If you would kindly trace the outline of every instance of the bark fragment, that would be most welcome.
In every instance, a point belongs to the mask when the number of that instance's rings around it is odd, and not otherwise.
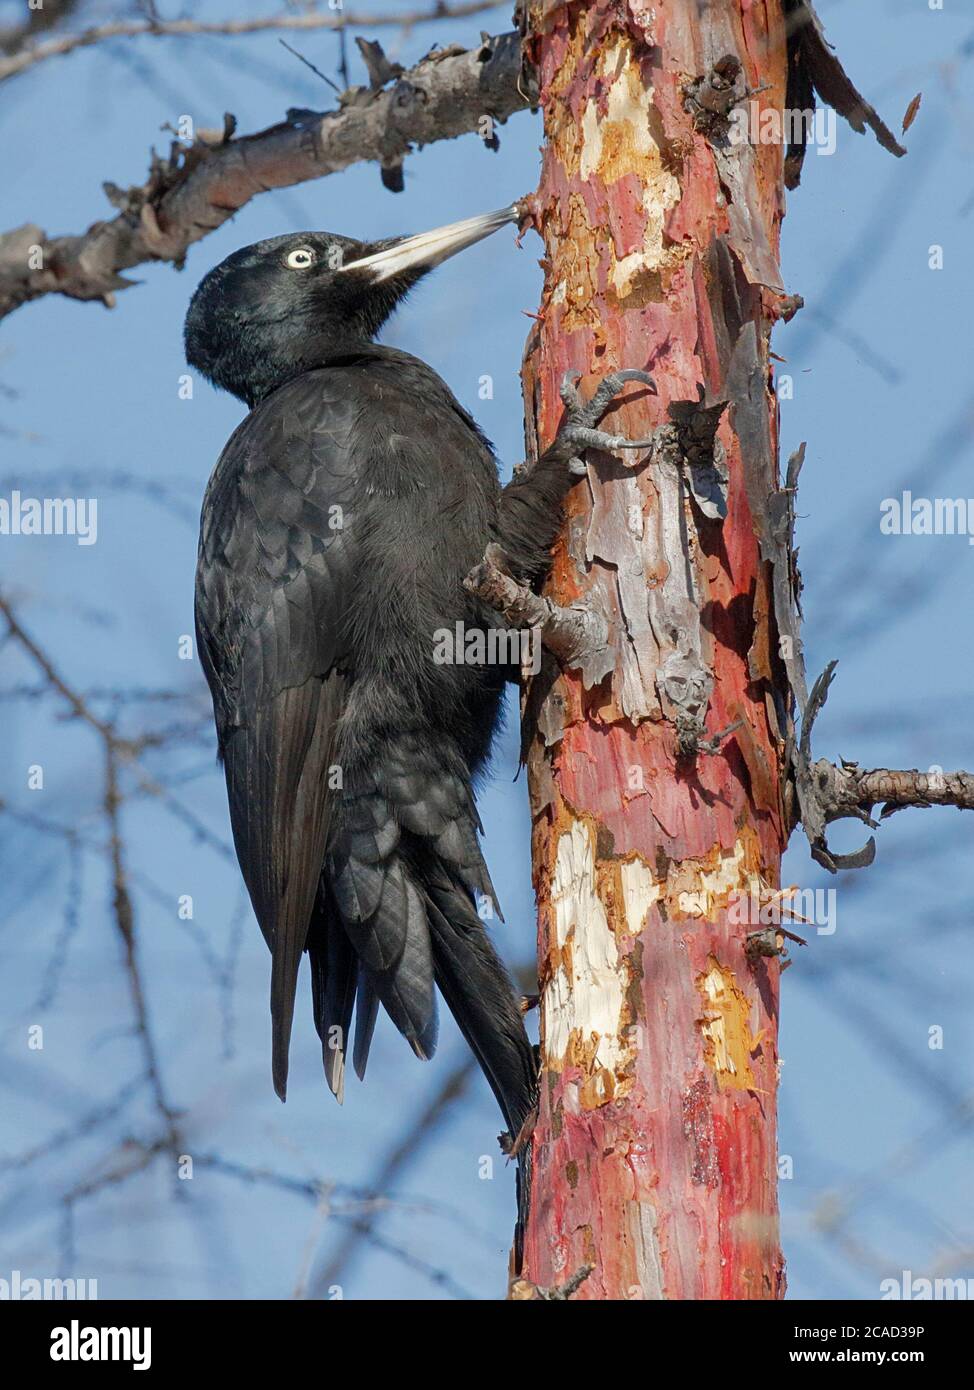
[[[907,152],[876,111],[851,82],[835,52],[826,40],[823,27],[810,0],[784,0],[787,21],[789,68],[787,103],[791,110],[814,110],[816,95],[838,112],[859,134],[870,128],[883,148],[900,158]],[[805,148],[803,135],[789,147],[785,171],[785,185],[789,190],[798,187]]]

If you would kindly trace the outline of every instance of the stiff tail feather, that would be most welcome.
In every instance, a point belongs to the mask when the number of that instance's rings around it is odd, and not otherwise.
[[[476,1056],[504,1116],[512,1142],[518,1138],[537,1105],[537,1058],[526,1033],[511,981],[467,895],[457,885],[427,885],[427,913],[432,944],[436,982],[466,1040]],[[515,1268],[520,1270],[531,1189],[531,1145],[529,1136],[517,1152],[517,1184],[518,1218],[515,1234]]]

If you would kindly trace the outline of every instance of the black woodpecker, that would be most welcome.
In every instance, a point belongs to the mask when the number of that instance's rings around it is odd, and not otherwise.
[[[477,906],[495,897],[480,847],[473,781],[487,758],[512,665],[439,664],[433,657],[436,631],[498,629],[504,620],[464,590],[463,580],[491,543],[501,546],[513,576],[533,586],[543,579],[573,473],[572,457],[590,444],[625,445],[592,429],[623,380],[645,375],[625,372],[605,382],[588,407],[572,406],[553,448],[502,490],[491,445],[439,376],[419,359],[373,340],[394,309],[430,268],[519,217],[516,206],[418,235],[368,244],[335,234],[309,232],[272,238],[236,252],[205,276],[191,301],[184,331],[189,364],[250,407],[216,464],[203,501],[195,601],[198,647],[212,696],[237,857],[272,960],[273,1081],[283,1101],[297,979],[302,953],[309,954],[314,1012],[328,1086],[341,1100],[354,1010],[354,1069],[362,1077],[380,1002],[419,1057],[431,1057],[437,1041],[437,986],[487,1076],[513,1139],[523,1133],[536,1103],[537,1064],[509,978],[487,935]],[[521,1219],[526,1208],[526,1173],[521,1173]]]

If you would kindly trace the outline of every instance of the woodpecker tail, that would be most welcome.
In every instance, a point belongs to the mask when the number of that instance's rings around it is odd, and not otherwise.
[[[308,941],[317,978],[316,1015],[329,1083],[339,1095],[345,1060],[334,1057],[335,1038],[346,1048],[353,990],[359,994],[354,1066],[362,1075],[378,999],[419,1057],[432,1056],[437,1036],[435,986],[440,990],[495,1094],[514,1143],[535,1107],[537,1063],[509,977],[489,938],[473,900],[496,900],[478,840],[479,823],[466,765],[453,742],[406,730],[376,742],[367,761],[346,775],[340,824],[328,851],[322,897],[336,929],[339,922],[358,959],[356,966],[331,926]],[[519,1156],[518,1262],[529,1193],[528,1159]]]
[[[439,876],[426,883],[427,907],[436,982],[469,1046],[476,1056],[507,1123],[511,1146],[521,1138],[517,1156],[517,1192],[518,1218],[515,1233],[515,1268],[520,1270],[531,1189],[531,1141],[523,1132],[537,1105],[537,1057],[528,1037],[510,978],[467,894]]]
[[[502,1145],[506,1149],[522,1138],[516,1157],[517,1222],[514,1241],[516,1269],[520,1269],[531,1189],[531,1142],[525,1130],[537,1104],[537,1062],[508,973],[494,949],[467,890],[440,863],[413,866],[414,882],[420,885],[434,979],[492,1089],[507,1126],[509,1140]],[[409,994],[401,981],[363,968],[336,908],[324,892],[309,938],[316,1027],[320,1035],[326,1080],[339,1101],[343,1100],[346,1059],[354,1002],[356,1006],[355,1071],[363,1077],[380,997],[402,1032],[405,1020],[398,1002]]]

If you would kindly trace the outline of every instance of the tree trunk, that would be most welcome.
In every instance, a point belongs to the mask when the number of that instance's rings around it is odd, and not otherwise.
[[[782,773],[794,683],[785,615],[794,592],[786,495],[778,489],[776,404],[771,386],[768,343],[773,321],[789,312],[777,265],[785,154],[781,144],[735,144],[728,136],[731,96],[782,111],[787,78],[786,33],[779,0],[600,0],[587,5],[531,0],[525,18],[526,42],[539,74],[545,133],[542,180],[531,212],[545,243],[543,300],[523,369],[531,452],[551,442],[562,414],[558,390],[566,370],[580,371],[583,397],[611,369],[640,366],[654,375],[659,396],[630,385],[605,427],[634,438],[666,425],[652,455],[588,453],[587,476],[570,493],[547,594],[560,605],[581,604],[603,617],[607,640],[573,671],[546,667],[525,695],[535,888],[538,896],[542,1099],[534,1139],[534,1189],[520,1294],[577,1286],[576,1299],[777,1298],[785,1291],[776,1199],[777,1028],[780,936],[755,937],[734,911],[737,893],[766,897],[776,887],[790,820]],[[738,728],[710,749],[699,746],[740,719]]]

